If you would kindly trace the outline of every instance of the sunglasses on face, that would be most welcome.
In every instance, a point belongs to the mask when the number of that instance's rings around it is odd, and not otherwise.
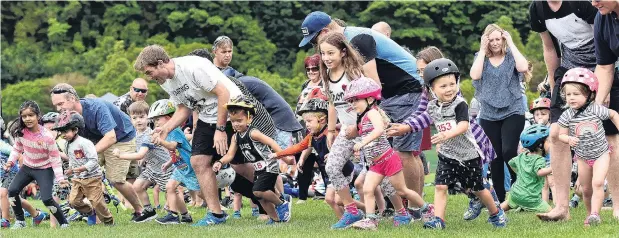
[[[144,94],[148,92],[148,89],[143,89],[132,87],[134,92],[139,93],[144,93]]]
[[[319,71],[319,67],[308,67],[307,69],[306,67],[306,72],[317,72]]]
[[[64,89],[55,89],[51,91],[52,94],[56,94],[69,93],[69,91]]]

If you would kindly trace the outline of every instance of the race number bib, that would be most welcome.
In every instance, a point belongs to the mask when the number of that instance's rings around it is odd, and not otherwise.
[[[259,161],[254,163],[253,164],[253,165],[255,169],[255,171],[260,171],[265,169],[266,167],[266,161]]]
[[[438,132],[444,132],[449,131],[455,128],[456,126],[456,121],[454,120],[451,120],[447,121],[439,123],[435,123],[437,128]]]

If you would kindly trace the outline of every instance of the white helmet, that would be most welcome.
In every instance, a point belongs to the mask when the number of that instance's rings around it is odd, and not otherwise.
[[[225,169],[222,169],[218,172],[216,176],[218,188],[224,188],[230,186],[233,182],[235,178],[236,174],[235,170],[231,167],[229,167]]]
[[[174,113],[176,108],[174,104],[171,100],[167,99],[162,99],[157,101],[150,106],[150,109],[148,114],[148,118],[151,119],[155,117],[167,115]]]

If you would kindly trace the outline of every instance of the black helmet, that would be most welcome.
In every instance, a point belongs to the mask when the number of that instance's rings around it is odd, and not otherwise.
[[[244,95],[240,95],[235,98],[231,99],[226,105],[226,108],[229,110],[234,108],[238,108],[246,110],[252,115],[255,115],[256,113],[254,104],[245,96]]]
[[[47,113],[41,117],[41,123],[55,123],[59,115],[59,113],[55,112],[49,112]]]
[[[440,58],[430,62],[424,69],[423,78],[426,86],[430,87],[433,81],[437,78],[441,76],[449,74],[453,74],[456,76],[456,80],[459,81],[460,72],[459,72],[458,68],[454,62],[448,59],[444,58]]]
[[[306,99],[306,101],[301,107],[298,111],[297,114],[301,116],[304,114],[302,113],[311,112],[323,112],[328,115],[328,107],[327,96],[322,92],[321,88],[314,88],[309,94]]]
[[[83,117],[78,113],[75,111],[63,111],[58,117],[57,121],[52,129],[55,130],[60,131],[64,131],[70,129],[77,128],[81,130],[85,126]]]

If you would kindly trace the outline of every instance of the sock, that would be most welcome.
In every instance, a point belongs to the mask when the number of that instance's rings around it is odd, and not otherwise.
[[[149,211],[149,212],[154,210],[150,204],[146,204],[145,206],[144,204],[144,210]]]
[[[358,215],[358,209],[355,203],[350,203],[352,204],[345,205],[345,211],[354,215]]]
[[[186,212],[180,215],[184,218],[190,218],[191,217],[189,213],[190,212]]]
[[[224,214],[222,213],[220,214],[212,213],[214,217],[219,218],[223,218],[224,216]]]
[[[429,208],[429,204],[428,203],[424,203],[420,208],[420,210],[425,212]]]
[[[173,215],[177,216],[178,214],[178,212],[170,210],[168,212]]]
[[[407,216],[408,214],[408,213],[407,209],[403,207],[404,208],[402,208],[397,211],[397,214]]]
[[[366,215],[366,218],[371,219],[369,220],[375,221],[375,222],[379,220],[379,217],[375,214],[370,214]]]

